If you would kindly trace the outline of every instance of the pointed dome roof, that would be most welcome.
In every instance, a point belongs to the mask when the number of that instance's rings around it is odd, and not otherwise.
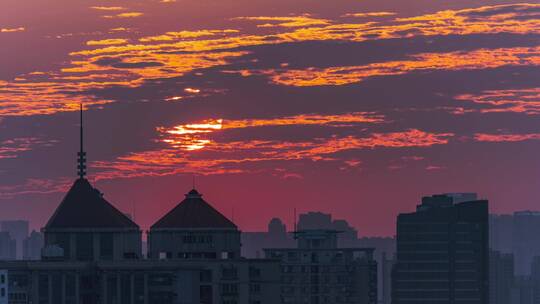
[[[176,229],[197,228],[220,229],[232,229],[237,230],[237,226],[227,218],[205,201],[202,199],[202,195],[197,190],[193,189],[189,193],[185,195],[185,199],[153,225],[152,224],[151,229]]]
[[[104,199],[102,195],[97,189],[93,188],[85,178],[79,178],[74,183],[52,216],[46,224],[45,229],[78,229],[82,228],[99,229],[134,229],[139,230],[139,226],[131,220],[124,214]]]

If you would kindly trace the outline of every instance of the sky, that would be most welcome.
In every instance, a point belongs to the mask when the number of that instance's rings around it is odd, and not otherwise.
[[[144,231],[184,198],[194,183],[205,199],[246,231],[264,230],[270,218],[279,217],[291,227],[294,212],[321,211],[346,220],[359,230],[359,235],[394,236],[396,214],[413,211],[423,195],[451,192],[474,192],[489,200],[491,213],[506,213],[524,209],[537,210],[540,185],[538,153],[540,145],[540,3],[515,1],[349,0],[324,1],[320,0],[78,0],[2,0],[0,10],[0,219],[28,219],[36,230],[45,224],[75,179],[80,103],[85,107],[85,145],[88,156],[88,179],[119,209],[132,215]]]

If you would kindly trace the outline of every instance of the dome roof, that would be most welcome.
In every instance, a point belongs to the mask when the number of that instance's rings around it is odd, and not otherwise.
[[[45,230],[52,229],[83,229],[87,228],[94,229],[130,229],[139,230],[139,226],[103,198],[102,194],[96,189],[92,187],[86,178],[79,178],[74,183],[54,213],[45,226]]]
[[[219,229],[230,229],[237,230],[237,226],[227,218],[205,201],[202,199],[202,195],[197,190],[193,189],[189,193],[185,195],[185,199],[153,225],[152,224],[151,229],[179,229],[196,228]]]

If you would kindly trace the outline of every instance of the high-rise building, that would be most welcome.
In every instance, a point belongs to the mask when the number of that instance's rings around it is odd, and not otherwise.
[[[16,242],[11,236],[9,232],[5,231],[0,231],[0,260],[12,260],[16,259]]]
[[[538,236],[538,231],[540,231],[540,212],[530,211],[520,211],[513,214],[512,238],[513,242],[513,251],[515,262],[515,275],[526,276],[530,275],[531,264],[535,256],[540,256],[540,239]]]
[[[351,303],[372,304],[377,303],[377,264],[373,257],[373,248],[338,248],[337,237],[338,231],[332,230],[303,230],[296,232],[297,242],[297,248],[269,248],[264,250],[267,258],[281,260],[281,303],[301,304],[306,303],[312,304],[335,303]]]
[[[443,195],[436,195],[429,197],[424,197],[421,204],[417,206],[416,212],[399,215],[397,219],[397,257],[393,272],[392,301],[395,304],[430,303],[454,303],[487,304],[489,300],[488,283],[489,254],[488,247],[488,201],[482,200],[454,203],[453,196]]]
[[[507,214],[490,214],[489,219],[489,230],[490,238],[489,242],[491,250],[497,251],[501,253],[513,253],[513,226],[514,222],[513,215]]]
[[[29,230],[29,225],[28,221],[24,220],[8,220],[0,222],[0,230],[9,232],[9,233],[16,243],[16,259],[22,259],[23,255],[22,253],[23,249],[23,243],[24,239],[28,236]]]
[[[42,233],[36,231],[32,231],[28,237],[23,241],[23,260],[39,260],[41,257],[41,251],[44,245],[44,239]]]
[[[513,255],[496,251],[490,250],[489,284],[490,304],[506,304],[511,303],[511,295],[514,284],[514,262]]]

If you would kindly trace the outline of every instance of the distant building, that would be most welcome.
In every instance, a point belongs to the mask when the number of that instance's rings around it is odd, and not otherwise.
[[[43,248],[44,244],[44,239],[42,233],[36,231],[32,231],[28,237],[23,241],[23,260],[39,260],[41,257],[41,252]]]
[[[533,299],[533,303],[536,304],[540,303],[540,256],[535,256],[533,260],[531,267],[531,276],[530,276],[532,288]]]
[[[490,214],[489,219],[490,249],[503,253],[513,253],[513,226],[514,220],[512,215],[506,214],[501,215],[495,214]]]
[[[512,237],[513,243],[513,251],[515,262],[515,275],[526,276],[530,275],[531,264],[535,256],[540,256],[540,239],[538,236],[538,231],[540,231],[540,212],[530,211],[523,211],[519,212],[515,212],[513,215]]]
[[[274,218],[268,223],[268,232],[242,232],[241,239],[242,246],[241,248],[242,256],[250,258],[260,258],[264,256],[263,248],[293,247],[296,243],[292,235],[288,233],[285,224],[278,218]]]
[[[358,232],[354,227],[350,226],[348,222],[344,220],[333,220],[331,215],[326,213],[318,212],[309,212],[304,214],[300,214],[297,227],[297,230],[315,230],[319,229],[326,230],[333,230],[340,231],[340,234],[338,236],[338,244],[343,247],[348,246],[355,246],[358,236]]]
[[[414,213],[400,214],[397,219],[397,258],[393,273],[392,296],[392,303],[396,304],[427,303],[454,303],[485,304],[489,303],[488,282],[489,255],[488,248],[488,202],[483,200],[455,203],[453,196],[443,195],[436,195],[429,197],[424,197]]]
[[[0,260],[15,260],[16,258],[16,242],[11,236],[9,232],[5,231],[0,231]]]
[[[16,242],[16,259],[22,259],[23,255],[23,242],[26,237],[28,237],[29,231],[29,222],[25,220],[8,220],[0,222],[0,230],[9,232],[11,236]]]
[[[515,278],[514,287],[512,288],[511,303],[514,304],[535,304],[534,299],[534,286],[533,281],[530,276],[516,276]]]
[[[392,294],[392,284],[391,279],[392,271],[394,264],[394,258],[388,258],[386,254],[383,251],[382,256],[380,263],[378,261],[379,269],[379,284],[380,288],[378,290],[378,294],[380,295],[379,299],[381,304],[392,304],[391,292]]]
[[[337,243],[337,230],[304,230],[296,233],[298,240],[297,248],[271,248],[265,249],[266,258],[281,259],[281,303],[308,303],[312,304],[333,303],[351,303],[371,304],[377,303],[377,265],[373,257],[373,248],[338,248]]]
[[[489,304],[511,304],[512,294],[512,290],[514,286],[514,260],[512,254],[506,254],[495,251],[490,251],[489,283],[490,300]]]

